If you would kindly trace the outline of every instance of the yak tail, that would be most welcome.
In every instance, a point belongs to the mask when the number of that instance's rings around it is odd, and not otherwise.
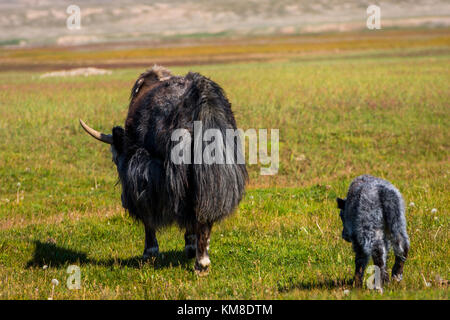
[[[235,136],[231,139],[227,139],[227,129],[231,129],[236,133],[236,123],[229,103],[222,89],[214,82],[196,73],[189,73],[187,78],[192,80],[192,84],[186,95],[185,102],[194,107],[192,115],[192,119],[198,127],[194,133],[192,151],[193,159],[192,170],[190,178],[194,192],[193,198],[196,217],[199,222],[214,222],[222,219],[234,211],[244,195],[245,185],[248,178],[245,163],[238,155],[242,151],[239,136]],[[205,136],[205,131],[214,132],[209,138]],[[213,142],[216,148],[211,149]],[[230,157],[230,149],[232,152]]]
[[[379,191],[383,212],[383,214],[387,229],[391,236],[392,245],[396,255],[402,256],[405,249],[409,249],[409,240],[406,229],[406,222],[404,201],[400,193],[397,189],[390,187],[382,186]]]

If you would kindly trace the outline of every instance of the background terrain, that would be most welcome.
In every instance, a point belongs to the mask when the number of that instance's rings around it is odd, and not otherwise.
[[[450,2],[443,0],[386,0],[381,2],[348,0],[252,0],[241,1],[237,0],[124,0],[118,1],[96,0],[59,1],[43,0],[0,0],[0,44],[7,45],[32,46],[46,44],[54,44],[67,46],[92,43],[151,41],[155,44],[173,39],[188,38],[192,39],[213,37],[222,38],[262,35],[296,34],[310,32],[348,31],[365,28],[367,16],[366,11],[367,7],[373,4],[380,5],[383,27],[450,26]],[[66,29],[67,9],[69,5],[77,5],[81,11],[81,30]]]

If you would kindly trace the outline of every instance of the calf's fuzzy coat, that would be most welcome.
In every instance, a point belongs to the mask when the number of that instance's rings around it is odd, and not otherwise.
[[[368,175],[363,175],[354,179],[349,188],[346,200],[337,198],[338,207],[343,224],[342,238],[352,243],[355,254],[355,286],[361,287],[365,268],[371,256],[374,263],[380,270],[382,284],[389,281],[389,276],[386,270],[386,262],[389,250],[392,245],[395,256],[395,262],[392,272],[392,278],[398,281],[402,280],[403,268],[409,249],[409,240],[406,229],[405,209],[403,197],[398,190],[388,181]]]

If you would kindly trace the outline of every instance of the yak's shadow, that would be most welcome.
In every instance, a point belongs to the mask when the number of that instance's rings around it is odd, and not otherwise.
[[[53,243],[48,242],[34,241],[35,247],[33,258],[27,263],[27,267],[42,267],[45,265],[55,267],[61,267],[62,265],[71,264],[83,265],[89,263],[90,259],[88,258],[86,253],[78,252],[73,250],[60,247],[57,246]]]
[[[180,266],[186,269],[190,269],[190,260],[185,256],[184,251],[176,250],[172,250],[161,253],[156,257],[144,261],[140,256],[127,258],[93,259],[88,257],[86,253],[73,250],[57,246],[56,244],[49,242],[34,241],[35,249],[32,259],[27,264],[27,268],[36,267],[42,267],[46,265],[50,267],[58,268],[72,264],[80,266],[87,265],[93,265],[109,267],[116,266],[125,266],[135,268],[141,268],[147,264],[151,264],[156,269],[160,269]]]

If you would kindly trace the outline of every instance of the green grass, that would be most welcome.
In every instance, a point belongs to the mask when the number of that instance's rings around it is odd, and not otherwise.
[[[410,57],[348,57],[344,59],[292,60],[276,62],[200,66],[193,69],[210,77],[224,87],[233,106],[239,128],[280,128],[280,165],[278,176],[259,177],[259,166],[250,166],[250,186],[246,197],[232,217],[214,227],[211,242],[212,270],[208,276],[198,278],[193,271],[193,261],[183,258],[183,233],[174,227],[158,233],[161,255],[153,262],[142,263],[139,258],[143,249],[143,227],[131,220],[120,206],[120,187],[116,185],[117,176],[108,148],[90,138],[79,129],[78,117],[104,132],[124,122],[130,87],[141,70],[121,69],[108,76],[39,79],[39,74],[30,72],[2,72],[0,78],[0,299],[47,299],[51,291],[51,279],[56,278],[61,282],[55,289],[54,299],[177,299],[181,298],[354,299],[449,299],[448,284],[436,278],[449,279],[449,198],[450,55],[422,54]],[[411,239],[410,257],[406,264],[404,282],[387,286],[383,295],[366,290],[353,290],[346,296],[353,274],[353,254],[349,244],[340,239],[341,225],[335,203],[335,196],[344,196],[351,179],[362,173],[369,173],[391,180],[403,193],[406,203],[414,202],[416,206],[407,208],[408,231]],[[81,267],[82,289],[73,291],[65,288],[66,270],[71,263]],[[172,68],[175,73],[184,73],[191,68]]]

